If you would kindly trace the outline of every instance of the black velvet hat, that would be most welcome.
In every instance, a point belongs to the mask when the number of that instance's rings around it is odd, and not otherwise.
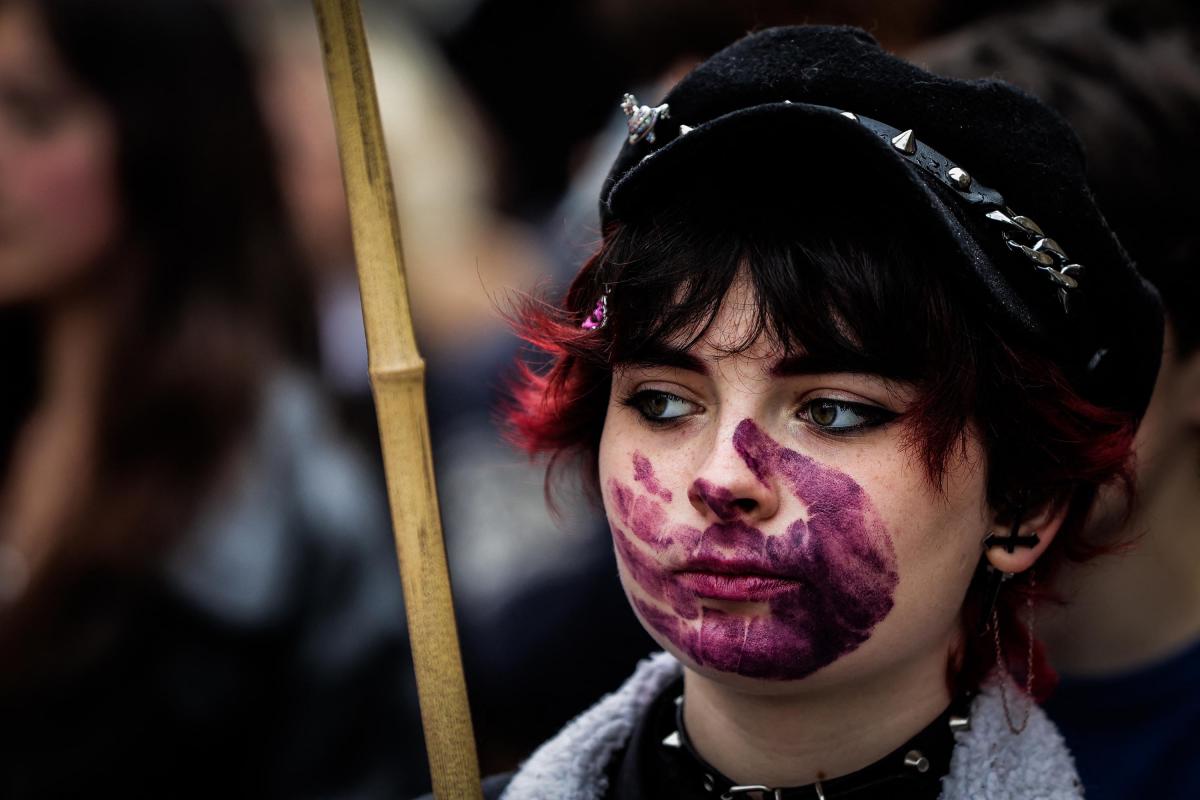
[[[622,105],[629,119],[629,136],[603,186],[600,217],[605,224],[647,216],[671,194],[685,193],[691,203],[708,193],[752,192],[757,199],[813,189],[805,177],[818,171],[839,181],[840,190],[893,198],[904,214],[928,215],[943,242],[963,253],[963,268],[986,306],[1011,335],[1028,337],[1057,360],[1080,393],[1092,402],[1138,416],[1145,412],[1161,360],[1164,322],[1157,293],[1138,273],[1110,230],[1087,187],[1082,149],[1071,128],[1053,111],[1024,91],[999,81],[965,81],[933,75],[886,52],[866,33],[856,28],[807,26],[770,29],[745,37],[696,67],[657,105],[642,105],[629,94]]]

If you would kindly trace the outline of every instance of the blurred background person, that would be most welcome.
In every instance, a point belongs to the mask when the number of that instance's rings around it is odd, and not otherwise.
[[[680,62],[695,63],[752,30],[783,24],[850,24],[868,29],[886,48],[899,50],[997,11],[1031,5],[1037,0],[977,0],[967,3],[944,0],[561,0],[552,4],[535,0],[406,0],[441,43],[448,60],[485,117],[496,141],[500,209],[537,223],[553,210],[589,155],[589,144],[620,103],[622,94],[676,71]]]
[[[0,0],[0,360],[6,371],[0,406],[0,791],[3,797],[79,796],[116,791],[133,796],[403,796],[426,786],[411,691],[398,576],[382,501],[367,468],[338,432],[312,377],[317,342],[306,273],[276,184],[275,159],[257,103],[253,69],[222,3],[205,0]]]
[[[593,697],[563,698],[554,680],[530,710],[513,717],[512,664],[523,669],[535,637],[512,638],[510,597],[518,587],[574,574],[580,548],[593,546],[584,526],[568,522],[561,529],[544,509],[542,469],[508,448],[493,426],[493,414],[518,345],[497,307],[508,292],[535,285],[551,272],[532,226],[497,210],[494,146],[477,110],[424,28],[397,3],[365,2],[363,8],[395,185],[415,328],[426,366],[426,389],[437,482],[479,749],[485,764],[509,765],[525,754],[523,743],[510,736],[523,717],[547,717],[551,726]],[[263,86],[268,119],[280,145],[286,203],[313,269],[317,303],[322,376],[338,399],[345,421],[372,453],[378,452],[377,431],[367,372],[367,356],[349,226],[319,44],[311,3],[304,0],[269,0],[250,15],[259,41],[270,45]]]
[[[365,2],[363,8],[397,197],[416,332],[427,368],[426,390],[436,473],[477,740],[486,772],[509,769],[537,742],[622,677],[651,646],[611,581],[611,547],[606,536],[591,536],[592,519],[583,505],[566,498],[558,521],[545,510],[542,468],[507,447],[492,421],[518,344],[500,311],[509,295],[553,278],[537,228],[500,208],[495,135],[413,10],[388,2]],[[272,130],[280,141],[287,205],[313,264],[320,323],[322,373],[354,429],[373,453],[377,444],[352,246],[312,4],[303,0],[273,0],[258,6],[256,41],[271,43],[263,90]],[[550,608],[524,587],[549,585],[570,587]],[[578,660],[573,681],[564,680],[559,660],[543,657],[550,650]],[[613,634],[605,637],[570,623],[586,615]]]
[[[1047,707],[1069,743],[1091,800],[1139,797],[1200,798],[1200,545],[1200,233],[1200,210],[1194,194],[1200,179],[1200,46],[1197,9],[1185,2],[1067,3],[1034,13],[996,18],[924,47],[915,57],[936,71],[959,77],[995,77],[1022,86],[1055,107],[1079,133],[1088,157],[1089,182],[1116,235],[1163,297],[1168,322],[1163,363],[1150,407],[1137,436],[1137,500],[1132,510],[1111,504],[1091,522],[1092,544],[1115,552],[1066,572],[1059,588],[1066,603],[1058,614],[1038,625],[1062,681]]]

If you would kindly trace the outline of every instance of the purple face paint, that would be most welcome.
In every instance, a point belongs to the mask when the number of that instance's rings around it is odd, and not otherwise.
[[[648,461],[638,453],[634,457],[634,476],[652,495],[643,495],[613,478],[608,484],[615,547],[629,576],[654,603],[631,595],[631,601],[645,622],[698,664],[751,677],[782,680],[803,678],[857,648],[891,609],[898,578],[891,540],[861,487],[849,476],[775,442],[748,419],[738,425],[733,440],[735,449],[760,482],[779,481],[807,507],[807,517],[791,521],[783,532],[769,535],[744,521],[735,497],[728,490],[697,479],[692,489],[721,521],[704,529],[670,524]],[[726,601],[717,609],[713,600],[755,602],[742,613],[732,611]]]
[[[673,498],[672,493],[661,485],[654,474],[651,462],[640,453],[635,452],[633,456],[634,472],[634,480],[643,485],[647,492],[660,498],[669,503]]]

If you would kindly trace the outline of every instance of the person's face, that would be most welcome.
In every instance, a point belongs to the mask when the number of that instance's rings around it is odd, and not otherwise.
[[[706,336],[682,358],[655,358],[662,363],[624,365],[616,371],[600,447],[599,464],[603,497],[626,594],[649,634],[691,668],[724,680],[783,680],[850,681],[926,658],[945,660],[959,633],[959,612],[989,528],[983,452],[973,431],[952,456],[943,488],[932,484],[902,420],[915,395],[913,387],[871,375],[842,373],[800,359],[780,361],[780,348],[762,338],[742,353],[728,354],[744,337],[754,299],[742,283],[734,285]]]
[[[115,129],[110,115],[66,74],[34,12],[19,2],[0,11],[0,303],[41,301],[65,290],[93,268],[114,245],[119,225]]]

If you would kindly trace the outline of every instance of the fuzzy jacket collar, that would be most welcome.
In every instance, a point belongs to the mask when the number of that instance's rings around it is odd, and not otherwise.
[[[973,703],[970,730],[956,734],[957,743],[940,800],[1002,800],[1032,798],[1040,800],[1081,800],[1082,792],[1073,762],[1058,731],[1038,707],[1031,709],[1028,726],[1021,735],[1012,734],[1006,723],[995,682],[987,685]],[[637,720],[658,693],[680,674],[680,664],[668,653],[659,653],[640,663],[634,674],[625,684],[568,724],[558,735],[541,746],[523,765],[502,795],[502,800],[543,800],[549,796],[566,800],[600,800],[607,789],[606,768],[615,753],[628,741]]]

